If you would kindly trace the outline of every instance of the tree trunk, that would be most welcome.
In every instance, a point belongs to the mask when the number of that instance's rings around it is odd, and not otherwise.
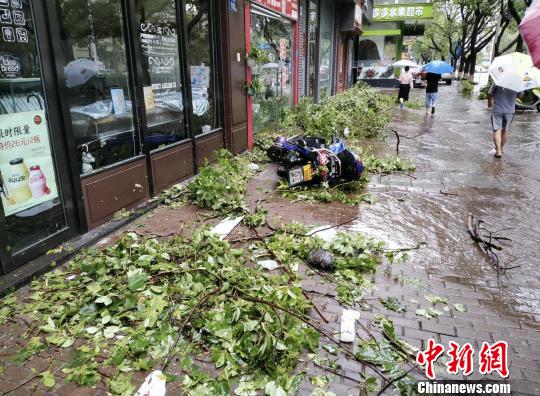
[[[471,82],[474,82],[474,78],[476,63],[476,59],[477,55],[476,51],[472,51],[470,55],[469,71],[469,75],[468,77]]]

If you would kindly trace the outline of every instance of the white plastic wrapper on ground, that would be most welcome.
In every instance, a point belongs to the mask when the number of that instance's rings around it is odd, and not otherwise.
[[[326,242],[330,242],[334,240],[337,236],[337,230],[330,225],[326,225],[324,226],[318,227],[311,230],[307,233],[307,236],[316,236],[320,238]]]
[[[342,314],[340,340],[343,342],[354,342],[355,338],[355,323],[360,317],[360,312],[356,311],[344,309]]]
[[[144,382],[134,396],[165,396],[166,392],[166,378],[164,374],[160,370],[156,370],[147,376]]]
[[[219,235],[220,239],[221,240],[225,239],[229,234],[242,220],[244,216],[233,218],[228,217],[224,220],[219,223],[211,229],[211,232]]]

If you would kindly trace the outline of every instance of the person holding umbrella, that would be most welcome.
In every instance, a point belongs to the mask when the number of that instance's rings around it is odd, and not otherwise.
[[[413,62],[409,60],[401,60],[393,64],[394,67],[404,67],[404,71],[401,72],[398,80],[400,84],[398,96],[398,99],[400,103],[400,108],[403,109],[404,105],[404,101],[409,101],[409,96],[410,90],[413,86],[413,81],[414,79],[412,74],[410,71],[410,67],[415,67],[418,65]]]
[[[438,100],[438,85],[442,74],[449,73],[453,73],[453,67],[446,62],[442,61],[432,61],[424,66],[422,70],[427,72],[426,78],[427,82],[426,91],[426,98],[425,102],[426,108],[426,114],[428,114],[431,109],[431,114],[435,114],[435,108],[437,104]]]
[[[413,85],[413,78],[412,74],[409,70],[409,66],[404,67],[404,72],[401,73],[399,77],[400,86],[398,95],[398,99],[400,103],[400,108],[403,109],[404,105],[404,101],[409,101],[409,96],[410,90]]]
[[[514,116],[516,100],[518,93],[512,90],[498,86],[494,83],[490,88],[488,94],[493,100],[491,105],[492,109],[492,113],[491,118],[494,135],[493,136],[495,147],[495,158],[501,158],[502,156],[504,147],[507,141],[507,133]]]
[[[493,99],[493,103],[491,120],[494,134],[493,138],[495,146],[495,158],[501,158],[502,156],[504,147],[507,141],[507,134],[515,113],[516,97],[526,90],[540,87],[540,70],[534,67],[533,62],[530,56],[520,53],[513,53],[495,58],[490,66],[489,71],[494,83],[490,89],[489,94]]]

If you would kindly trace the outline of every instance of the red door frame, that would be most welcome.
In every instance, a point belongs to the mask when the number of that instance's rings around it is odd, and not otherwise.
[[[298,63],[299,59],[299,20],[288,19],[293,23],[293,57],[294,61],[293,72],[294,83],[293,88],[293,106],[298,103],[298,89],[299,85],[298,76],[299,67]],[[248,96],[247,101],[247,114],[248,148],[250,151],[253,147],[254,138],[253,133],[253,129],[252,98]],[[251,48],[250,27],[250,20],[251,7],[250,3],[246,3],[244,10],[245,37],[246,43],[246,53],[249,53]],[[252,77],[250,69],[246,62],[245,68],[246,80],[246,84],[250,84],[252,81]],[[283,16],[281,17],[285,18],[287,17]]]

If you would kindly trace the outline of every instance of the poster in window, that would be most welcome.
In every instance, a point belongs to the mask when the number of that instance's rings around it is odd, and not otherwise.
[[[151,111],[155,110],[156,105],[155,102],[155,97],[152,86],[144,86],[143,88],[143,92],[146,111]]]
[[[127,111],[126,100],[125,98],[123,89],[119,88],[113,88],[109,91],[111,91],[111,95],[113,106],[115,116],[116,115],[121,115],[126,113]]]
[[[44,110],[33,111],[0,115],[0,194],[5,216],[13,215],[58,197],[58,190],[56,185],[54,163],[50,147],[48,129]]]

